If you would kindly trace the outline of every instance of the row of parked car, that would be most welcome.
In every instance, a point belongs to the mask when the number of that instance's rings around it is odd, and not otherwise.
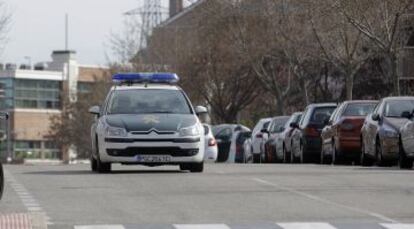
[[[340,164],[351,163],[369,166],[376,164],[380,166],[391,166],[397,164],[404,169],[413,168],[414,152],[414,97],[387,97],[379,101],[365,100],[345,101],[340,104],[330,103],[309,104],[303,112],[296,112],[289,116],[281,116],[270,118],[264,118],[258,121],[253,130],[241,125],[224,124],[211,127],[211,136],[217,149],[217,162],[260,163],[304,163],[313,162],[325,164]]]

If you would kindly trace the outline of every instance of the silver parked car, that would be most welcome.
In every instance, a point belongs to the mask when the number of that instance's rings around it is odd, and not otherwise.
[[[400,132],[400,146],[399,165],[401,169],[410,169],[413,167],[414,155],[414,111],[405,111],[407,112],[403,112],[402,116],[408,119],[407,123],[401,127]]]

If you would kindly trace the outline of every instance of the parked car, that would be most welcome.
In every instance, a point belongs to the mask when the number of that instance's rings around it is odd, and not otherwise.
[[[282,161],[285,163],[290,162],[290,155],[291,149],[292,135],[294,128],[290,127],[291,123],[298,123],[302,115],[302,112],[295,112],[290,116],[289,120],[285,123],[284,130],[284,131],[276,136],[276,154],[278,158],[282,158]]]
[[[247,139],[251,138],[251,131],[241,131],[237,133],[236,140],[234,145],[235,155],[235,162],[238,163],[246,163],[250,161],[252,161],[252,155],[250,154],[246,154],[245,150],[244,149],[244,143]]]
[[[235,136],[234,134],[239,131],[250,131],[250,129],[242,125],[234,124],[220,124],[222,125],[217,125],[212,128],[213,134],[216,140],[218,147],[218,153],[217,162],[225,162],[229,159],[231,144],[235,140]]]
[[[378,102],[379,101],[363,100],[358,101],[344,101],[335,111],[327,122],[321,133],[322,142],[321,159],[321,164],[331,162],[334,164],[345,162],[355,162],[359,164],[361,148],[361,142],[360,138],[361,134],[361,129],[365,119],[365,117],[373,111]]]
[[[3,168],[1,162],[0,163],[0,200],[1,200],[4,188],[4,175]],[[8,113],[4,112],[0,112],[0,119],[3,120],[7,120],[9,116]]]
[[[250,145],[245,147],[250,147],[249,151],[250,151],[253,156],[253,162],[255,163],[259,163],[261,158],[260,156],[263,150],[264,141],[263,140],[264,136],[262,132],[260,132],[264,129],[268,129],[267,128],[271,121],[271,118],[263,118],[265,119],[260,119],[258,123],[255,126],[252,131],[252,135],[251,139],[246,142]]]
[[[365,166],[369,166],[376,162],[381,166],[393,165],[399,159],[400,153],[400,129],[410,121],[403,115],[411,112],[414,108],[414,97],[388,97],[382,99],[373,112],[366,118],[363,126],[361,132],[362,145],[361,148],[361,164]]]
[[[218,149],[216,141],[211,130],[211,126],[207,124],[203,124],[205,136],[205,159],[204,157],[205,162],[215,162],[217,159],[218,153]]]
[[[412,112],[405,112],[402,116],[407,118],[408,122],[400,129],[400,141],[401,139],[400,146],[399,165],[401,169],[412,169],[413,166],[414,156],[414,111],[410,111]]]
[[[278,137],[282,134],[285,129],[285,125],[287,121],[288,121],[290,117],[288,116],[280,116],[272,119],[271,124],[270,122],[269,127],[270,128],[262,130],[269,136],[264,146],[264,158],[263,162],[268,163],[274,163],[283,161],[283,157],[278,157],[276,151],[276,142]]]
[[[301,163],[303,163],[317,159],[319,160],[321,149],[322,143],[320,134],[325,125],[327,119],[329,119],[331,115],[337,106],[335,103],[322,103],[320,104],[314,104],[308,105],[303,114],[299,123],[292,123],[291,127],[295,128],[292,135],[292,147],[291,162],[295,162],[298,158]]]

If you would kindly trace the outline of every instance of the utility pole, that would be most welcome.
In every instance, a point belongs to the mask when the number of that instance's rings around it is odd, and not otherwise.
[[[68,50],[69,48],[68,40],[69,28],[69,17],[67,13],[65,15],[65,50]]]

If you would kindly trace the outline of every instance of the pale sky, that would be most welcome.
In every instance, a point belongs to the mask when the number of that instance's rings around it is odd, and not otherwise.
[[[132,9],[139,7],[144,2],[141,0],[1,0],[7,5],[8,9],[12,14],[12,22],[9,34],[9,40],[5,48],[0,56],[0,62],[26,63],[25,56],[29,56],[33,63],[50,60],[50,55],[53,50],[60,50],[64,49],[64,24],[65,13],[69,13],[69,49],[77,51],[77,58],[80,64],[84,64],[103,65],[108,63],[104,53],[111,53],[108,47],[108,41],[111,31],[116,32],[121,32],[124,18],[123,13]]]

